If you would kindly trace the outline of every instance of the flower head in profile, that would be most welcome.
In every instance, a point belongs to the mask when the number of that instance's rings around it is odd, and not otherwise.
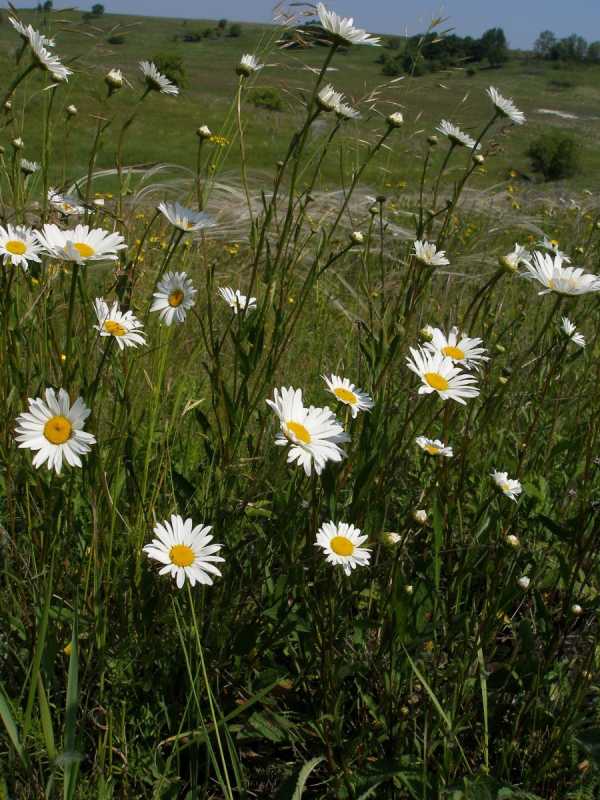
[[[153,62],[145,61],[140,61],[139,65],[145,80],[147,88],[150,90],[159,92],[166,95],[172,95],[174,96],[179,94],[179,88],[163,74],[161,73]]]
[[[212,526],[194,525],[191,518],[184,520],[181,516],[173,514],[170,519],[156,525],[153,530],[156,537],[150,544],[144,546],[143,551],[147,556],[163,565],[159,571],[160,575],[169,574],[175,579],[177,587],[181,589],[187,579],[192,587],[197,584],[213,585],[213,575],[221,576],[220,570],[214,565],[225,560],[217,554],[222,548],[222,544],[212,543],[213,537],[210,533]]]
[[[243,77],[248,77],[253,74],[258,72],[263,69],[264,65],[260,63],[256,57],[252,54],[244,54],[241,59],[236,69],[237,74]]]
[[[326,84],[317,94],[317,103],[320,109],[325,112],[329,112],[336,111],[340,105],[344,103],[344,96],[341,92],[337,92],[330,84]]]
[[[577,332],[575,324],[565,316],[563,316],[561,322],[561,329],[567,337],[569,339],[580,348],[584,348],[586,344],[585,338],[582,334]]]
[[[150,309],[151,312],[159,311],[160,321],[169,326],[174,322],[181,323],[185,320],[188,310],[195,305],[195,296],[197,291],[185,272],[167,272],[158,284],[156,290],[153,294],[154,299]]]
[[[341,522],[337,523],[330,521],[325,523],[318,529],[315,545],[323,550],[326,555],[326,561],[334,565],[341,566],[348,577],[357,566],[368,566],[371,555],[370,550],[362,546],[368,539],[367,535],[362,535],[362,531],[351,524]]]
[[[407,358],[407,367],[421,378],[422,384],[419,390],[419,394],[429,394],[435,392],[444,400],[451,399],[462,404],[466,404],[466,400],[478,396],[480,392],[472,375],[464,372],[454,364],[452,360],[438,352],[432,353],[426,350],[410,348],[411,356]]]
[[[508,474],[505,472],[499,472],[495,470],[491,474],[491,476],[498,489],[508,498],[516,502],[518,496],[522,491],[521,483],[517,480],[508,478]]]
[[[527,272],[523,273],[524,277],[535,280],[545,287],[537,293],[541,295],[553,292],[564,295],[580,295],[600,291],[600,276],[584,272],[581,268],[561,266],[563,261],[562,256],[536,251],[532,254],[532,261],[523,261]]]
[[[454,325],[447,336],[438,328],[433,328],[431,341],[425,342],[424,347],[433,353],[440,353],[444,356],[451,359],[455,364],[459,364],[468,369],[480,366],[482,362],[490,359],[485,355],[486,349],[480,346],[483,341],[479,338],[471,338],[460,334],[459,329]]]
[[[430,439],[424,436],[420,436],[415,439],[416,443],[419,447],[430,455],[435,456],[443,456],[449,458],[453,458],[453,448],[444,444],[443,441]]]
[[[339,120],[355,120],[360,118],[360,112],[345,102],[340,102],[335,109],[335,112]]]
[[[132,311],[121,312],[117,301],[109,308],[108,304],[101,298],[95,298],[94,307],[98,322],[94,327],[101,337],[114,336],[121,351],[126,347],[136,347],[140,344],[145,344],[145,339],[142,331],[143,325],[134,315]]]
[[[251,297],[249,298],[241,293],[240,290],[234,290],[229,287],[218,288],[219,293],[225,302],[228,304],[235,314],[242,310],[250,311],[255,310],[257,306],[257,302],[255,297]]]
[[[505,98],[500,94],[496,88],[491,86],[487,89],[487,93],[496,109],[501,116],[508,118],[516,125],[523,125],[526,121],[525,114],[518,109],[511,98]]]
[[[449,265],[449,261],[444,250],[438,251],[436,245],[427,241],[416,240],[414,243],[414,254],[417,260],[423,265],[431,267],[437,267]]]
[[[380,46],[381,42],[379,37],[372,36],[363,29],[355,28],[353,18],[345,18],[340,16],[334,12],[327,9],[323,3],[319,2],[317,6],[317,11],[322,28],[333,36],[337,40],[346,44],[350,44]]]
[[[275,443],[280,446],[291,445],[287,457],[288,463],[296,462],[303,467],[306,475],[310,476],[313,469],[319,475],[328,461],[340,462],[346,454],[339,445],[351,441],[329,408],[304,407],[301,389],[285,388],[275,389],[273,400],[266,399],[267,404],[275,411],[280,421],[281,431],[277,434]]]
[[[42,43],[46,47],[55,47],[55,42],[54,40],[43,35],[36,31],[31,24],[26,25],[14,17],[8,16],[9,21],[13,27],[19,34],[25,42],[29,42],[33,34],[37,34]]]
[[[123,72],[119,69],[113,68],[106,74],[104,80],[108,88],[109,94],[111,94],[121,88],[122,88],[124,81]]]
[[[530,257],[529,251],[524,247],[515,242],[514,249],[512,252],[499,257],[499,263],[502,268],[508,272],[517,272],[519,265]]]
[[[28,160],[23,158],[20,163],[20,168],[22,173],[26,176],[32,175],[37,172],[40,168],[40,164],[37,162]]]
[[[202,229],[214,227],[216,223],[212,219],[206,212],[196,212],[181,205],[177,202],[173,203],[162,202],[158,205],[158,209],[173,226],[184,232],[194,232]]]
[[[67,194],[63,194],[51,187],[48,190],[48,200],[52,207],[65,216],[79,216],[85,213],[86,209],[77,198]]]
[[[82,264],[93,262],[111,260],[118,260],[118,251],[127,247],[121,234],[79,224],[74,229],[62,230],[55,224],[45,224],[41,232],[36,233],[39,243],[49,255],[57,259]]]
[[[29,410],[17,416],[16,438],[19,448],[26,448],[37,452],[33,460],[33,466],[38,468],[47,462],[47,468],[56,470],[57,475],[61,473],[63,458],[70,466],[82,467],[80,456],[89,452],[96,440],[93,435],[83,430],[84,423],[91,412],[80,397],[71,405],[68,393],[62,388],[57,391],[48,387],[45,392],[45,400],[38,398],[28,400]]]
[[[386,120],[389,126],[393,128],[397,128],[401,127],[404,123],[404,119],[403,114],[399,111],[388,114]]]
[[[32,29],[29,39],[33,59],[40,68],[50,73],[53,79],[60,82],[68,80],[68,76],[72,74],[72,70],[64,66],[57,56],[47,49],[47,38]]]
[[[373,399],[365,392],[356,388],[354,384],[348,379],[333,374],[328,377],[324,374],[322,377],[326,384],[328,389],[336,398],[340,402],[348,406],[354,419],[355,419],[360,411],[370,411],[374,405]]]
[[[465,133],[456,125],[447,120],[442,119],[440,125],[435,129],[443,135],[448,138],[452,145],[457,146],[462,146],[468,149],[479,149],[480,147],[472,137]]]
[[[0,226],[0,256],[2,256],[4,264],[9,263],[15,266],[20,266],[27,271],[29,261],[41,262],[39,255],[42,249],[38,242],[34,231],[26,226],[20,225],[14,226],[7,224],[6,228]]]

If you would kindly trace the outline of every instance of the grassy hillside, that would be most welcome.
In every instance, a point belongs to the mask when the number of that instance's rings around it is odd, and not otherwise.
[[[243,24],[239,38],[204,39],[196,43],[183,42],[183,34],[216,24],[197,20],[138,17],[112,14],[86,22],[80,13],[57,12],[47,15],[23,11],[22,18],[57,38],[57,53],[77,72],[59,93],[55,102],[76,105],[80,114],[55,136],[55,163],[64,165],[56,181],[70,180],[84,173],[99,114],[113,119],[100,154],[99,166],[112,167],[118,131],[141,91],[138,61],[169,53],[184,57],[186,84],[180,97],[149,96],[127,139],[125,163],[177,162],[192,167],[196,150],[195,128],[203,123],[233,139],[229,129],[222,130],[238,86],[234,68],[242,52],[258,52],[270,66],[259,74],[255,85],[280,90],[284,108],[279,113],[258,108],[247,116],[250,165],[258,173],[282,157],[291,133],[296,129],[302,112],[301,96],[315,68],[323,62],[323,48],[283,50],[273,45],[282,29],[271,26]],[[401,107],[406,119],[405,136],[368,176],[370,184],[380,189],[410,191],[419,173],[424,138],[445,116],[474,130],[489,117],[490,109],[484,90],[490,84],[497,85],[505,95],[512,96],[529,117],[523,135],[500,135],[480,179],[481,186],[505,180],[511,168],[528,173],[527,145],[539,132],[553,127],[568,130],[581,144],[583,171],[569,183],[573,189],[596,189],[600,184],[600,151],[593,146],[600,136],[600,89],[600,68],[553,69],[551,65],[521,58],[500,69],[482,69],[470,76],[460,69],[392,83],[382,75],[375,48],[358,48],[338,58],[330,80],[361,108],[363,119],[346,127],[343,139],[346,159],[380,122],[379,115]],[[19,41],[5,16],[0,29],[0,70],[6,76]],[[113,66],[122,69],[131,86],[112,99],[109,110],[105,105],[104,73]],[[26,143],[26,158],[40,159],[41,126],[20,131]],[[339,151],[334,151],[323,165],[324,189],[336,184],[339,174]],[[29,84],[28,112],[43,107],[42,82],[36,75]],[[231,148],[225,165],[235,170],[240,158],[235,143]],[[14,133],[12,125],[0,132],[0,143],[6,145]],[[573,120],[542,112],[540,108],[574,115]],[[124,43],[112,46],[107,40],[116,34],[124,35]],[[326,132],[325,123],[314,135]]]

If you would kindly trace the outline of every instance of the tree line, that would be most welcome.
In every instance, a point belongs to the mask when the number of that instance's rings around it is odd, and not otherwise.
[[[582,63],[600,63],[600,40],[589,43],[581,36],[574,34],[559,40],[552,31],[546,30],[541,32],[534,44],[534,53],[540,58],[553,61],[566,61]]]

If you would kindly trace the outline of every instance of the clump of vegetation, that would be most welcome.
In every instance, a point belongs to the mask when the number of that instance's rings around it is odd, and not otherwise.
[[[125,34],[115,33],[107,37],[107,42],[112,45],[121,45],[125,43],[126,39]]]
[[[575,175],[579,169],[580,161],[580,152],[578,144],[573,137],[558,131],[548,131],[537,138],[531,143],[528,149],[528,155],[532,162],[532,167],[534,171],[542,174],[547,181],[563,179]]]
[[[163,52],[155,55],[152,60],[158,70],[162,73],[173,83],[180,88],[185,87],[185,79],[186,75],[183,57],[177,54]]]
[[[254,106],[267,109],[271,111],[283,111],[283,103],[280,91],[272,87],[259,87],[248,92],[248,99]]]
[[[600,40],[588,43],[584,37],[575,34],[559,39],[552,31],[546,30],[541,32],[534,44],[534,52],[538,58],[556,62],[590,64],[600,64]]]

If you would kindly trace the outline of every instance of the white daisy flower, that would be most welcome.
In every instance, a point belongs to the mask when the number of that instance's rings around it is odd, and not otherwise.
[[[197,291],[185,272],[167,272],[157,286],[157,290],[153,294],[154,300],[150,309],[151,312],[159,311],[160,321],[169,326],[174,322],[182,323],[185,319],[188,310],[195,305],[195,296]]]
[[[147,61],[140,61],[139,66],[145,79],[146,85],[150,90],[157,91],[166,95],[179,95],[179,88],[157,69],[154,63]]]
[[[577,333],[575,324],[569,320],[566,316],[562,316],[562,329],[565,334],[573,343],[582,348],[586,346],[585,337],[581,333]]]
[[[436,129],[438,132],[447,137],[452,144],[465,147],[469,149],[479,149],[480,147],[472,137],[465,133],[457,126],[447,120],[443,119],[440,124]]]
[[[529,258],[530,254],[527,248],[515,243],[513,252],[499,257],[499,264],[506,270],[510,272],[516,272],[521,263]]]
[[[444,250],[438,251],[436,245],[427,241],[418,240],[414,242],[414,254],[416,258],[421,264],[432,267],[446,266],[450,263]]]
[[[260,63],[256,57],[252,54],[244,54],[241,59],[236,69],[237,74],[248,78],[251,74],[256,73],[263,69],[264,65]]]
[[[360,118],[360,112],[352,107],[348,104],[344,102],[340,102],[335,109],[335,113],[339,119],[350,120],[355,120]]]
[[[149,544],[144,546],[143,550],[149,558],[157,561],[163,565],[159,571],[160,575],[169,574],[175,579],[177,587],[181,590],[187,577],[192,587],[196,584],[213,585],[212,575],[222,576],[215,563],[224,562],[223,558],[216,555],[224,545],[215,543],[211,544],[213,537],[210,533],[212,526],[194,525],[191,518],[184,520],[181,516],[173,514],[170,519],[156,525],[152,531],[157,537]]]
[[[45,47],[54,47],[55,43],[54,39],[49,38],[36,31],[31,24],[25,25],[16,18],[9,16],[9,21],[15,29],[25,41],[29,42],[33,33],[38,33],[37,34]]]
[[[158,209],[172,225],[185,232],[197,231],[206,228],[214,227],[216,223],[212,220],[210,216],[204,212],[196,212],[181,205],[177,202],[173,203],[161,202],[158,207]]]
[[[27,271],[29,261],[40,262],[40,256],[41,248],[37,240],[35,232],[31,229],[25,226],[20,225],[14,226],[7,224],[6,228],[0,226],[0,255],[3,256],[3,264],[10,263],[14,266],[20,266]]]
[[[541,247],[550,251],[555,255],[560,256],[563,262],[570,263],[571,261],[570,257],[565,253],[559,249],[559,241],[549,238],[545,236],[541,240],[536,243],[536,246]]]
[[[359,28],[354,27],[354,22],[353,18],[345,18],[340,16],[334,12],[327,9],[323,3],[319,2],[317,6],[317,11],[322,28],[330,33],[337,39],[347,44],[380,46],[381,42],[379,37],[372,36],[364,30]]]
[[[357,566],[368,566],[371,555],[370,549],[360,546],[369,539],[367,535],[362,535],[361,530],[350,524],[342,522],[336,524],[331,521],[325,523],[318,529],[315,545],[325,551],[327,563],[341,566],[348,577]]]
[[[326,84],[318,93],[317,98],[317,103],[321,109],[326,112],[336,111],[341,104],[343,104],[344,96],[341,92],[337,92],[330,84]]]
[[[54,79],[61,82],[68,80],[68,76],[72,74],[72,70],[64,66],[56,55],[55,55],[46,48],[47,38],[32,29],[32,31],[29,37],[29,42],[34,59],[40,68],[49,72]]]
[[[526,119],[525,114],[518,109],[511,98],[504,98],[494,87],[490,86],[487,91],[487,93],[499,114],[510,119],[515,125],[521,125],[525,123]]]
[[[350,382],[348,378],[343,378],[333,374],[329,377],[323,375],[322,377],[327,385],[329,391],[342,403],[349,406],[354,420],[360,411],[370,411],[374,405],[373,399],[365,392],[356,388],[354,384]]]
[[[509,479],[507,472],[499,472],[494,470],[491,475],[496,485],[505,496],[516,502],[518,496],[522,491],[521,483],[515,479]]]
[[[29,176],[40,170],[40,165],[38,162],[32,161],[22,158],[20,162],[20,168],[24,175]]]
[[[256,309],[257,305],[257,301],[255,297],[248,298],[239,291],[241,290],[234,290],[229,287],[218,288],[218,290],[221,296],[234,312],[235,314],[244,309],[251,311]]]
[[[307,408],[303,405],[302,390],[284,387],[280,390],[275,389],[273,401],[266,399],[267,404],[273,409],[280,419],[281,431],[276,437],[276,444],[280,446],[291,444],[287,459],[288,463],[296,462],[303,467],[306,474],[310,477],[313,465],[316,473],[320,475],[327,461],[339,462],[346,454],[338,445],[350,441],[350,437],[344,431],[329,408],[316,408],[312,406]]]
[[[78,216],[84,214],[86,210],[84,206],[82,206],[77,198],[70,195],[60,193],[51,186],[48,190],[48,200],[51,205],[62,214],[65,216]]]
[[[527,260],[523,262],[527,270],[522,276],[539,281],[545,288],[537,293],[541,295],[551,292],[566,295],[580,295],[593,292],[600,291],[600,276],[583,272],[582,268],[568,267],[562,267],[563,260],[561,256],[535,251],[532,255],[533,263]]]
[[[453,458],[453,448],[444,444],[443,441],[430,439],[424,436],[420,436],[415,439],[417,445],[423,450],[429,454],[435,456],[443,456],[449,458]]]
[[[443,400],[450,398],[462,404],[466,404],[466,399],[476,397],[480,393],[475,380],[470,374],[462,372],[459,368],[455,366],[452,360],[438,352],[432,353],[425,350],[410,348],[411,358],[407,357],[407,367],[420,377],[423,385],[419,389],[419,394],[428,394],[436,391]]]
[[[132,311],[121,312],[117,300],[110,308],[103,298],[96,298],[94,304],[95,311],[99,324],[93,327],[99,332],[101,337],[114,336],[121,351],[127,346],[135,347],[139,344],[145,344],[145,335],[142,331],[143,325],[135,316]]]
[[[459,329],[454,325],[447,336],[438,328],[434,328],[432,332],[432,339],[424,344],[424,348],[434,353],[437,352],[468,369],[479,366],[482,362],[490,359],[485,355],[486,349],[480,346],[483,341],[479,338],[472,338],[465,336],[459,336]]]
[[[73,229],[62,230],[54,224],[45,224],[41,232],[35,233],[41,245],[51,257],[62,260],[82,264],[99,261],[114,260],[118,259],[117,251],[126,248],[123,237],[117,232],[108,232],[102,229],[79,224]]]
[[[96,440],[93,435],[83,430],[84,423],[91,412],[80,397],[71,406],[68,393],[62,388],[56,393],[51,387],[45,390],[45,402],[42,398],[28,399],[29,410],[17,416],[16,438],[19,448],[26,448],[37,452],[32,462],[34,467],[38,468],[47,462],[48,469],[55,469],[56,473],[60,474],[64,458],[70,466],[82,467],[80,456],[89,452]]]

